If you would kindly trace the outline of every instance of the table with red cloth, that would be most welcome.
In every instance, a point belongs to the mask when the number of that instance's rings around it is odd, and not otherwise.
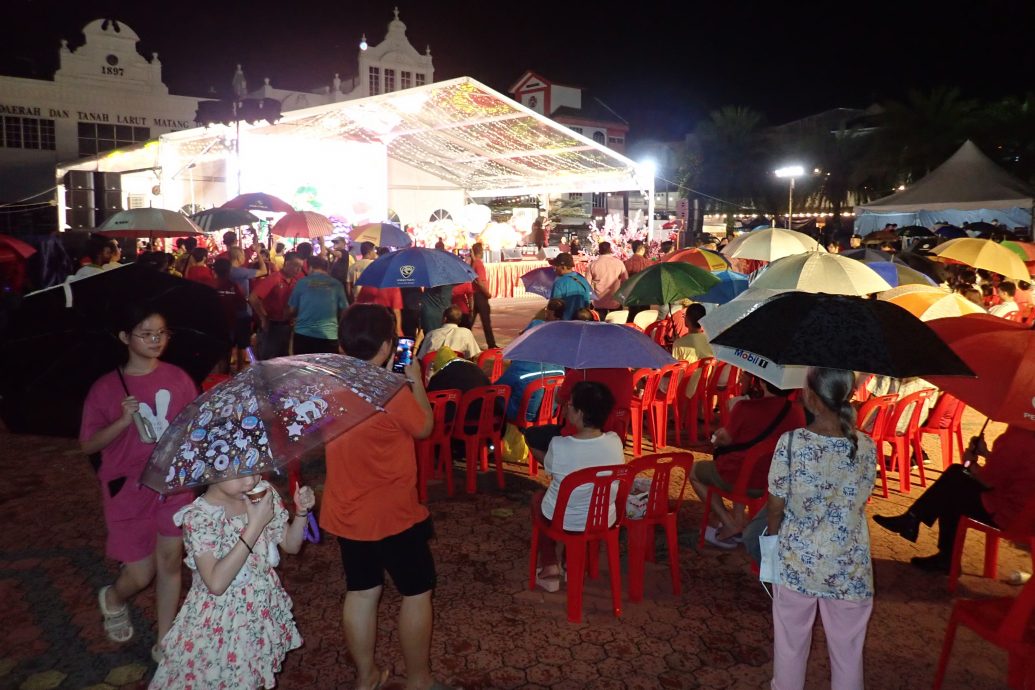
[[[485,263],[488,281],[488,287],[493,298],[524,296],[526,294],[520,280],[521,276],[530,271],[550,265],[548,261],[540,260],[524,260],[520,261]],[[574,266],[577,272],[585,274],[589,261],[577,260]]]

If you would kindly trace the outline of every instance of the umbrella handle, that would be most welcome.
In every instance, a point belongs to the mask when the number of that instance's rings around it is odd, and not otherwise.
[[[317,521],[314,514],[311,511],[307,516],[306,521],[306,525],[304,529],[304,539],[311,543],[320,543],[321,536]]]

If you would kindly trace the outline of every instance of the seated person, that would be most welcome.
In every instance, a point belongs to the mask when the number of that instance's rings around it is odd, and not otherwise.
[[[429,377],[427,391],[458,390],[464,393],[472,389],[483,386],[489,386],[491,382],[482,369],[476,364],[459,356],[447,346],[438,349],[435,357],[428,369]]]
[[[624,464],[623,445],[617,435],[612,432],[604,432],[601,427],[614,406],[614,398],[603,384],[588,381],[576,383],[571,392],[571,398],[564,407],[565,420],[576,430],[572,436],[556,436],[550,440],[544,459],[545,470],[551,475],[551,481],[541,501],[540,509],[544,517],[553,522],[560,484],[567,475],[582,468]],[[536,582],[547,591],[556,592],[560,587],[560,569],[555,541],[542,533],[539,544],[539,567]],[[585,530],[591,487],[583,486],[572,491],[563,520],[563,528],[568,531]],[[618,519],[614,501],[616,489],[612,488],[612,504],[609,509],[609,524]]]
[[[619,435],[624,444],[628,421],[628,417],[633,395],[632,370],[625,368],[601,368],[599,369],[567,369],[565,375],[565,379],[556,396],[558,403],[562,405],[571,398],[574,386],[583,381],[592,381],[600,383],[607,387],[614,400],[613,408],[601,427],[605,431],[613,431]],[[566,435],[575,432],[570,424],[564,424],[561,432]]]
[[[513,360],[496,383],[510,386],[511,394],[505,416],[509,422],[515,422],[526,387],[536,381],[549,376],[563,376],[565,372],[563,368],[557,365],[535,362]],[[527,420],[534,420],[538,414],[543,392],[538,390],[531,398],[527,410]]]
[[[705,315],[706,311],[704,305],[697,303],[692,303],[683,310],[686,333],[677,337],[673,344],[673,357],[692,363],[700,359],[714,356],[709,343],[708,338],[699,322]]]
[[[936,520],[939,524],[936,554],[911,558],[911,565],[926,571],[948,573],[960,518],[966,516],[993,526],[1009,527],[1035,492],[1035,464],[1031,461],[1035,450],[1035,431],[1009,426],[996,440],[990,454],[982,439],[965,453],[963,465],[954,464],[912,504],[906,512],[897,516],[875,515],[874,522],[912,542],[916,542],[921,522],[930,527]],[[982,468],[975,465],[978,455],[988,458]]]
[[[461,327],[462,311],[455,306],[451,306],[444,310],[442,318],[442,326],[427,333],[417,353],[419,359],[428,353],[446,347],[466,358],[475,358],[481,353],[481,349],[470,329]]]
[[[769,466],[777,441],[783,433],[806,425],[805,415],[801,406],[788,400],[791,391],[784,391],[765,381],[763,397],[741,400],[731,408],[728,427],[718,429],[711,439],[716,448],[712,461],[703,460],[695,461],[690,477],[692,486],[702,502],[706,499],[709,485],[728,492],[732,490],[749,449],[757,450],[760,444],[769,448],[764,461],[757,461],[747,482],[749,496],[762,496],[767,489]],[[711,516],[713,524],[706,529],[705,540],[719,548],[732,549],[737,545],[731,538],[742,531],[746,523],[742,505],[730,513],[721,497],[713,496]]]
[[[595,317],[595,312],[591,309],[587,307],[583,307],[575,312],[571,320],[578,321],[599,321],[599,317]]]
[[[564,301],[560,299],[550,299],[545,307],[538,312],[522,332],[523,333],[542,323],[553,321],[563,320],[564,310]]]

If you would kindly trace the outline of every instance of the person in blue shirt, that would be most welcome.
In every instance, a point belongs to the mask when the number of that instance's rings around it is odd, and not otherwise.
[[[338,353],[338,323],[348,304],[342,283],[328,274],[328,262],[320,257],[311,257],[309,261],[310,274],[296,282],[288,302],[289,311],[295,319],[293,343],[293,354]]]
[[[564,303],[563,320],[571,320],[580,309],[591,307],[591,288],[587,280],[580,274],[575,272],[573,256],[566,252],[561,252],[550,262],[554,267],[557,277],[552,289],[550,299],[561,299]]]
[[[510,387],[511,393],[505,415],[506,419],[511,422],[515,422],[520,408],[525,389],[534,381],[550,376],[565,376],[564,368],[554,364],[513,360],[496,383],[500,385],[506,385]],[[527,421],[534,421],[538,414],[543,395],[541,390],[531,397],[527,411]]]

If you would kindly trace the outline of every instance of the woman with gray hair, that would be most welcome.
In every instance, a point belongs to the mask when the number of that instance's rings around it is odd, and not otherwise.
[[[850,402],[855,385],[855,374],[845,370],[810,368],[801,400],[814,419],[808,426],[785,433],[778,442],[769,472],[768,533],[778,535],[778,575],[773,594],[774,642],[773,690],[803,689],[817,607],[824,625],[831,665],[831,686],[836,690],[863,688],[863,648],[873,600],[872,569],[865,505],[875,481],[876,451],[872,439],[856,432],[856,413]]]

